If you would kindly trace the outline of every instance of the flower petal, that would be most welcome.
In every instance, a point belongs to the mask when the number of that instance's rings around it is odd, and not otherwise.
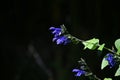
[[[73,69],[72,72],[77,72],[81,70],[78,69]]]
[[[50,27],[49,30],[55,30],[55,27]]]
[[[76,72],[78,73],[74,76],[81,76],[83,74],[80,72]]]

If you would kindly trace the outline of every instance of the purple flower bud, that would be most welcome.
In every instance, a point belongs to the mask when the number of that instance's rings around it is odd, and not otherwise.
[[[60,36],[55,38],[57,39],[55,40],[58,45],[60,44],[64,44],[65,45],[71,41],[66,37],[64,36]],[[54,37],[53,39],[55,39]]]
[[[52,35],[53,33],[56,37],[57,36],[61,35],[61,28],[50,27],[49,29],[52,30]]]
[[[74,75],[76,76],[80,76],[85,74],[85,71],[84,71],[80,69],[73,69],[72,72],[76,72],[77,74]]]
[[[67,45],[65,44],[70,43],[70,41],[66,36],[62,35],[61,36],[62,32],[61,30],[63,29],[59,28],[51,27],[48,29],[52,30],[52,34],[54,35],[53,41],[57,41],[56,42],[58,45],[61,44]]]
[[[105,58],[108,62],[111,69],[116,63],[115,59],[113,54],[109,53],[105,56],[108,56]]]

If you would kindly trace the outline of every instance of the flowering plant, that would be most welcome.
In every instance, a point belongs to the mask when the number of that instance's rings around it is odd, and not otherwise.
[[[106,54],[103,58],[102,62],[101,63],[101,70],[102,70],[107,67],[109,67],[109,69],[111,69],[116,66],[118,65],[118,67],[114,75],[115,76],[120,76],[120,39],[117,39],[114,44],[115,46],[115,50],[114,48],[112,49],[105,47],[105,43],[101,44],[99,44],[99,39],[94,38],[89,40],[82,40],[75,37],[70,34],[69,33],[64,25],[62,25],[58,28],[52,27],[48,28],[51,30],[53,35],[54,35],[53,42],[56,42],[58,46],[59,45],[61,44],[65,45],[71,43],[76,44],[80,43],[84,45],[84,50],[87,49],[92,50],[96,50],[96,48],[99,52],[100,50],[102,55],[102,51],[105,49],[108,50],[108,54],[107,52]],[[94,74],[93,73],[89,67],[86,62],[82,57],[79,62],[80,64],[80,68],[78,69],[76,68],[71,71],[77,74],[74,75],[76,76],[88,76],[90,80],[102,80]],[[112,80],[112,78],[106,77],[105,76],[104,80]]]

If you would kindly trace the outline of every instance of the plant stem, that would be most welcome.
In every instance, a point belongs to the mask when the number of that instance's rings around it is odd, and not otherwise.
[[[88,70],[90,73],[91,74],[85,76],[88,76],[90,80],[101,80],[101,79],[97,77],[97,76],[93,74],[89,67],[83,58],[81,58],[81,61],[86,65]]]
[[[109,48],[105,47],[103,48],[111,52],[112,53],[113,53],[118,56],[120,55],[116,54],[116,52]],[[83,43],[84,42],[86,41],[84,40],[82,40],[77,38],[73,36],[74,39],[78,41]],[[99,47],[100,45],[101,44],[96,45]],[[88,43],[89,43],[89,42],[88,41]],[[92,44],[92,43],[91,42],[91,44]]]

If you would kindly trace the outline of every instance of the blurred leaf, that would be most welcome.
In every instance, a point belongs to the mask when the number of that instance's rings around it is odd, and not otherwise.
[[[101,69],[105,68],[108,64],[108,62],[109,61],[105,60],[105,56],[102,61],[101,68]]]
[[[116,76],[120,76],[120,64],[119,67],[116,72],[115,75]]]
[[[65,26],[63,25],[65,24],[61,25],[60,26],[62,30],[61,31],[63,34],[67,32],[67,30]]]
[[[106,44],[103,44],[99,46],[98,50],[102,51],[105,45]]]
[[[104,80],[112,80],[112,78],[104,78]]]
[[[95,38],[82,42],[85,47],[84,48],[84,49],[89,48],[87,49],[93,50],[97,48],[95,47],[97,47],[99,43],[99,39],[96,39]]]
[[[117,39],[115,42],[115,46],[117,49],[117,54],[120,54],[120,39]]]

